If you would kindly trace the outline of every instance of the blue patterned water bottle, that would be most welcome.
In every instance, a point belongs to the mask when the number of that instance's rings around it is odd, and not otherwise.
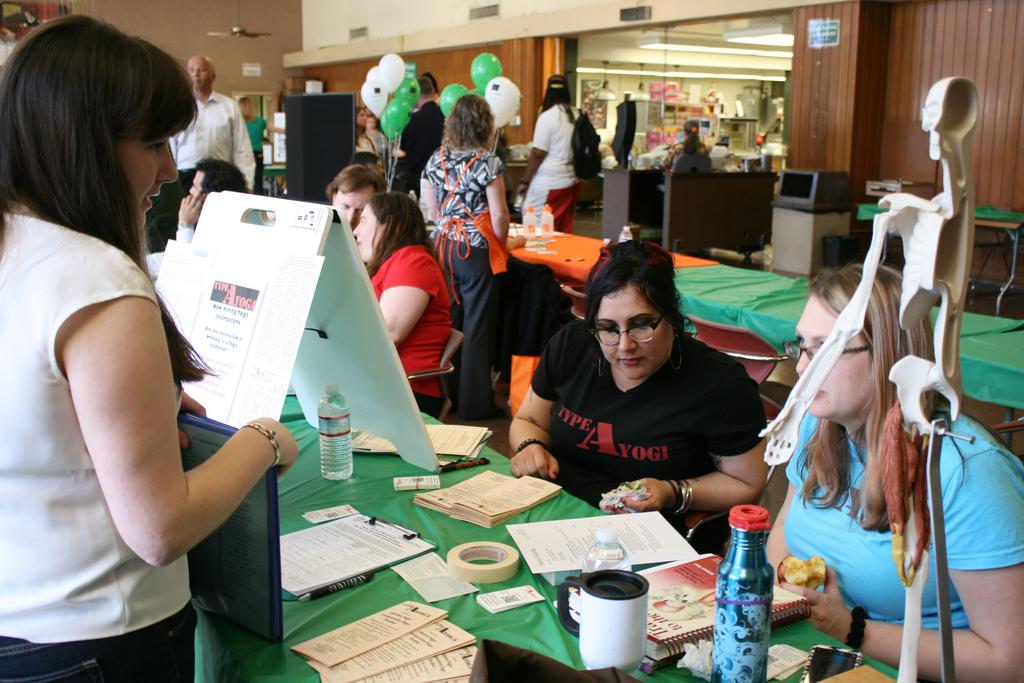
[[[766,554],[766,541],[771,526],[767,509],[753,505],[737,505],[730,510],[729,521],[732,531],[732,542],[726,557],[719,567],[716,589],[716,607],[714,631],[712,683],[765,683],[770,633],[770,614],[775,572],[768,562]]]

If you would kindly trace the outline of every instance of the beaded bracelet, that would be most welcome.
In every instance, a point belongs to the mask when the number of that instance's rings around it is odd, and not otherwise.
[[[525,449],[531,445],[537,444],[541,446],[547,450],[548,446],[542,440],[534,438],[528,438],[519,443],[519,445],[515,449],[515,454],[518,454]]]
[[[859,606],[855,606],[851,612],[852,621],[851,622],[850,631],[845,640],[846,645],[855,649],[859,650],[863,644],[865,628],[865,622],[867,615],[865,610]]]
[[[269,428],[259,423],[251,422],[243,425],[241,429],[250,428],[260,433],[268,439],[274,451],[274,460],[272,467],[280,465],[281,455],[280,447],[276,437],[276,431]]]

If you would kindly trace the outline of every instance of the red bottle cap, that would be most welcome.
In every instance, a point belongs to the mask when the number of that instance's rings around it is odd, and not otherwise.
[[[770,529],[771,525],[768,511],[761,506],[749,505],[736,505],[731,508],[729,516],[729,522],[730,526],[736,529],[746,531],[765,531]]]

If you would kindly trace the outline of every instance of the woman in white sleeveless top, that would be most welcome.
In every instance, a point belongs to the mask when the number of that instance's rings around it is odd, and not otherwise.
[[[219,526],[271,465],[287,468],[297,456],[294,440],[280,423],[266,418],[239,432],[203,466],[183,473],[175,415],[179,406],[200,409],[179,391],[182,382],[201,378],[205,368],[169,318],[144,270],[143,216],[161,185],[177,177],[167,140],[195,116],[195,103],[183,68],[154,46],[90,18],[78,16],[52,21],[23,39],[0,73],[0,375],[0,668],[1,680],[192,680],[194,615],[190,606],[185,552]]]

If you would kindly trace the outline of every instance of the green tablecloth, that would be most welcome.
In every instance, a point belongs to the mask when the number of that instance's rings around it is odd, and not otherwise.
[[[753,331],[781,351],[784,341],[795,339],[795,327],[804,307],[808,283],[806,278],[789,278],[777,274],[719,265],[676,270],[675,282],[682,299],[682,311],[710,321],[742,327]],[[961,358],[964,393],[972,398],[1011,407],[1024,409],[1024,356],[1020,336],[1011,333],[1024,327],[1024,321],[965,312],[961,326]]]
[[[487,540],[515,545],[504,527],[488,529],[452,519],[412,504],[413,492],[393,492],[392,477],[423,473],[394,456],[356,455],[354,477],[345,482],[327,482],[319,474],[317,434],[303,420],[296,398],[288,398],[282,420],[291,429],[299,444],[300,458],[291,471],[279,480],[281,532],[285,533],[309,526],[300,516],[306,511],[347,503],[364,513],[376,515],[420,531],[423,537],[435,543],[442,558],[452,546],[470,541]],[[288,647],[406,600],[423,601],[418,594],[392,571],[385,570],[367,584],[307,603],[285,602],[285,642],[275,645],[218,617],[200,613],[197,635],[197,681],[319,681],[318,674]],[[581,669],[577,641],[562,628],[549,601],[491,615],[478,606],[472,594],[434,603],[449,612],[449,620],[482,639],[495,639],[540,652]],[[598,515],[598,510],[563,492],[558,497],[512,519],[514,523]],[[805,622],[782,627],[773,635],[773,642],[787,642],[806,651],[816,643],[838,645]],[[505,583],[482,586],[482,593],[525,584],[532,584],[553,600],[554,588],[531,574],[524,561],[516,575]],[[636,673],[641,680],[672,681],[698,680],[670,667],[651,677]],[[483,467],[439,475],[445,487],[481,472]],[[508,475],[508,460],[491,451],[491,469]],[[789,681],[799,680],[796,673]]]
[[[1024,212],[1017,212],[997,209],[989,205],[975,207],[975,219],[1006,221],[1020,224],[1024,224]],[[889,211],[880,207],[876,203],[857,204],[857,220],[873,220],[875,215]]]

